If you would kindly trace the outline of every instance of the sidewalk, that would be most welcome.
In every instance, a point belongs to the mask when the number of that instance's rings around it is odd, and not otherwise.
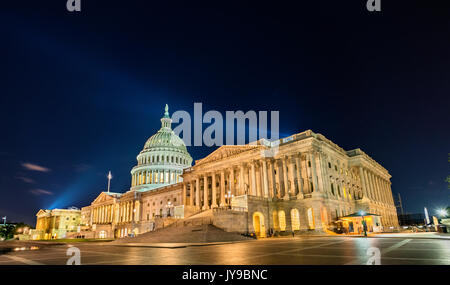
[[[158,248],[179,248],[205,246],[209,246],[227,244],[237,243],[244,242],[248,242],[257,241],[255,240],[243,240],[241,241],[235,241],[215,242],[193,243],[131,243],[113,244],[114,246],[129,247],[139,247]]]

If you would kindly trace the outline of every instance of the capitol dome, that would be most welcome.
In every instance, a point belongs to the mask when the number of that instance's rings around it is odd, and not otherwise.
[[[142,150],[137,157],[137,165],[131,170],[132,180],[132,185],[131,190],[145,191],[183,181],[181,175],[184,169],[191,166],[192,158],[187,151],[186,146],[181,138],[177,136],[171,128],[171,121],[168,110],[168,106],[166,103],[164,116],[161,119],[161,129],[147,140]]]

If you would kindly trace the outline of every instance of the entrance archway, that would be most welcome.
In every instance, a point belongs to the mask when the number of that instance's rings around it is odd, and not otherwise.
[[[263,214],[259,212],[255,212],[253,215],[253,226],[255,231],[255,235],[258,237],[266,237],[266,233],[264,220],[264,216]]]

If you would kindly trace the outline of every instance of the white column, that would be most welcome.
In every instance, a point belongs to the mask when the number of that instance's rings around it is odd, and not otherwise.
[[[230,190],[232,195],[236,195],[235,187],[235,183],[234,168],[235,167],[231,166],[230,171]]]
[[[276,172],[276,186],[277,184],[276,191],[276,197],[280,199],[282,198],[281,193],[281,187],[282,189],[281,180],[281,172],[282,167],[280,165],[279,161],[275,160],[277,174]]]
[[[275,183],[274,170],[273,159],[268,159],[270,160],[267,160],[268,181],[269,185],[269,196],[271,199],[275,197]]]
[[[360,180],[361,182],[361,186],[363,193],[363,197],[369,198],[368,194],[368,190],[366,185],[364,176],[363,171],[361,166],[358,167]]]
[[[245,189],[244,172],[244,164],[241,164],[240,167],[239,185],[239,188],[238,195],[242,195],[246,193],[243,192],[245,192],[244,187]]]
[[[225,170],[223,169],[220,174],[221,175],[220,180],[220,206],[222,207],[226,205],[225,200]]]
[[[303,194],[303,188],[302,177],[301,166],[300,155],[296,155],[298,156],[295,156],[295,161],[297,169],[297,175],[298,191],[299,191],[297,195],[300,196]]]
[[[216,177],[216,173],[212,173],[212,203],[211,207],[214,208],[218,207],[217,206],[217,196]]]
[[[196,184],[195,199],[195,205],[197,209],[201,209],[200,202],[200,181],[199,177],[196,177],[195,180]]]
[[[290,185],[290,192],[292,196],[295,196],[296,192],[295,194],[295,171],[294,167],[295,168],[294,164],[293,157],[289,157],[288,159],[289,165],[289,172],[288,170]]]
[[[182,197],[182,201],[181,201],[183,205],[184,205],[188,204],[186,202],[187,198],[186,200],[187,196],[186,195],[187,191],[187,187],[186,183],[183,183]]]
[[[289,199],[289,193],[288,195],[289,190],[288,185],[287,166],[286,160],[288,159],[285,157],[283,158],[282,159],[283,170],[284,188],[284,194],[283,199]]]
[[[205,210],[209,209],[208,194],[208,175],[206,174],[202,177],[204,177],[204,187],[203,192],[204,190],[204,195],[203,200],[204,198],[203,206],[203,210]]]
[[[316,170],[317,172],[316,165],[315,156],[313,152],[310,155],[311,166],[312,172],[312,179],[314,191],[319,191],[319,188],[317,182],[318,182],[317,175]]]
[[[263,187],[263,194],[265,198],[267,198],[269,197],[268,182],[267,163],[267,162],[264,158],[262,161],[262,165]]]
[[[255,161],[252,161],[251,164],[251,192],[250,190],[251,195],[255,195],[255,197],[257,192],[256,189],[256,174],[255,165]]]
[[[190,182],[190,206],[194,206],[194,181],[190,181],[189,184]]]

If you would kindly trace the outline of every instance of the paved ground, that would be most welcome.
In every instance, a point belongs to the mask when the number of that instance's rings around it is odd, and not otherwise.
[[[90,264],[107,265],[111,264],[124,265],[144,264],[149,265],[170,265],[177,264],[188,265],[192,264],[205,265],[225,264],[232,265],[253,265],[292,264],[299,265],[310,264],[333,265],[366,264],[370,256],[366,255],[369,248],[375,247],[380,249],[382,265],[396,264],[416,265],[435,264],[450,264],[450,239],[397,237],[377,237],[373,238],[351,237],[312,237],[273,239],[246,241],[203,246],[190,246],[182,243],[179,247],[119,246],[106,243],[72,243],[81,250],[81,264]],[[38,249],[30,249],[30,244],[15,243],[16,249],[9,250],[0,250],[0,265],[17,264],[65,264],[68,258],[66,252],[70,245],[64,244],[41,244]]]

